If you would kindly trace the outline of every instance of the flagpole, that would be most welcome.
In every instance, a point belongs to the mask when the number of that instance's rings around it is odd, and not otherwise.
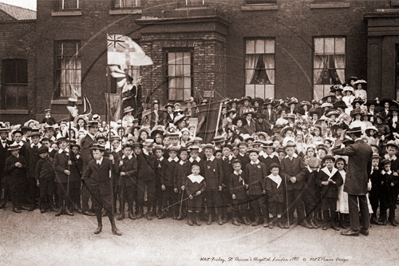
[[[110,123],[111,125],[110,110],[110,103],[111,105],[110,96],[110,75],[108,66],[106,67],[107,81],[107,88],[106,88],[108,95],[108,103],[107,112],[108,132],[108,140],[110,143],[110,152],[111,150],[111,128]],[[114,200],[113,189],[112,170],[112,163],[110,160],[110,168],[109,173],[111,192],[111,201],[112,215],[114,215]]]

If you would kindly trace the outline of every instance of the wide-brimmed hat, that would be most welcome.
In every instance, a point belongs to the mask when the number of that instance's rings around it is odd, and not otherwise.
[[[367,84],[367,81],[366,81],[362,79],[358,79],[360,80],[356,80],[354,83],[354,85],[361,84]]]
[[[251,102],[252,98],[249,96],[244,96],[246,97],[242,97],[238,102],[238,103],[242,103],[247,100],[250,102]]]
[[[293,97],[292,96],[289,100],[288,98],[288,105],[294,104],[298,104],[299,102],[297,98]]]
[[[165,105],[165,109],[168,109],[166,108],[170,107],[174,108],[175,107],[172,103],[168,103]]]
[[[289,130],[294,131],[294,128],[289,126],[284,127],[280,132],[280,135],[283,136],[284,136],[287,131]]]
[[[335,115],[337,117],[341,114],[339,112],[335,110],[332,110],[328,112],[325,116],[329,118],[333,115]]]
[[[132,112],[134,110],[131,106],[127,106],[129,107],[124,108],[124,113]]]
[[[331,107],[329,108],[333,107],[333,104],[332,103],[324,102],[323,104],[322,102],[321,108],[322,108]]]
[[[22,148],[21,146],[15,143],[15,144],[10,145],[7,150],[10,151],[18,150]]]
[[[177,115],[174,119],[173,125],[174,123],[175,125],[182,121],[185,117],[185,115],[183,114],[179,114],[181,115]]]
[[[151,135],[150,129],[147,127],[143,127],[141,128],[140,128],[138,132],[138,133],[139,138],[141,134],[144,130],[147,134],[149,138]]]
[[[85,123],[86,124],[88,123],[88,119],[86,115],[79,115],[74,118],[73,122],[75,126],[76,128],[78,124],[78,122],[81,118]]]
[[[395,141],[393,140],[391,140],[387,142],[386,147],[392,146],[398,149],[399,148]]]
[[[322,113],[322,110],[318,108],[313,108],[309,110],[309,115],[312,116],[314,115],[312,114],[316,114],[320,117]]]
[[[347,134],[356,133],[362,132],[362,131],[361,127],[351,127],[353,128],[349,128],[347,132]]]
[[[157,134],[161,134],[163,137],[164,133],[164,126],[156,126],[156,128],[155,126],[151,132],[151,138],[154,139],[155,139],[155,138]]]
[[[343,89],[343,92],[352,91],[350,92],[354,93],[354,91],[353,87],[349,86],[345,86]]]
[[[356,103],[360,103],[361,106],[364,102],[364,100],[362,98],[358,97],[354,99],[351,104],[353,105],[351,106],[355,106]]]
[[[230,113],[235,113],[233,114],[237,113],[237,110],[235,109],[231,109],[227,111],[227,115],[228,117]]]
[[[371,130],[375,130],[377,133],[378,129],[373,125],[369,126],[365,129],[365,132],[367,132]]]
[[[243,117],[237,117],[232,120],[232,124],[237,126],[237,122],[240,120],[241,120],[243,125],[242,126],[248,125],[247,124],[247,122],[245,118]]]
[[[328,96],[325,96],[322,98],[323,104],[325,101],[326,103],[329,97],[331,98],[331,102],[334,103],[337,99],[335,95],[326,95]]]
[[[354,117],[357,115],[362,115],[363,113],[360,108],[355,108],[357,109],[352,110],[350,114],[353,118]]]
[[[257,98],[252,99],[252,104],[254,105],[255,102],[258,102],[260,107],[261,106],[262,106],[264,102],[265,101],[261,98],[259,97],[255,97]]]
[[[308,101],[304,101],[300,102],[299,106],[305,106],[305,104],[308,108],[309,110],[312,106],[312,104]]]

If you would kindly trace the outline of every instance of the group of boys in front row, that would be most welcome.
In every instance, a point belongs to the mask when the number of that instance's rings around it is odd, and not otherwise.
[[[309,229],[316,228],[339,230],[338,221],[341,227],[346,228],[346,223],[344,215],[337,216],[337,203],[339,191],[344,182],[346,162],[345,158],[327,155],[323,158],[313,157],[305,162],[296,152],[296,144],[290,140],[283,149],[274,150],[273,141],[258,141],[254,147],[250,146],[244,141],[238,145],[239,153],[235,157],[232,152],[232,146],[228,144],[217,145],[205,144],[201,146],[191,145],[187,148],[173,145],[166,148],[154,144],[150,138],[143,143],[129,142],[119,150],[120,140],[117,136],[112,138],[110,151],[95,143],[78,145],[63,137],[58,139],[59,151],[50,153],[45,139],[40,139],[40,133],[31,135],[31,146],[19,145],[21,132],[15,130],[14,135],[15,142],[8,145],[9,156],[5,161],[4,174],[13,205],[13,212],[20,213],[24,195],[22,187],[37,185],[40,191],[40,209],[43,214],[48,208],[56,212],[56,216],[64,214],[73,215],[73,210],[81,211],[80,192],[82,196],[82,207],[90,196],[93,210],[98,221],[97,235],[102,229],[102,216],[107,215],[111,221],[112,231],[115,235],[121,235],[115,224],[116,204],[119,200],[119,211],[118,220],[125,219],[125,202],[128,202],[128,218],[135,220],[145,216],[149,221],[155,216],[162,219],[170,216],[177,220],[181,220],[188,216],[188,225],[201,225],[200,220],[204,214],[208,225],[212,224],[214,216],[220,226],[228,221],[228,209],[231,210],[232,224],[239,226],[243,224],[257,226],[261,224],[272,229],[275,225],[285,230],[295,223],[294,212],[296,211],[298,224]],[[387,151],[386,158],[381,161],[378,153],[373,156],[371,164],[369,192],[373,212],[371,223],[380,225],[389,222],[394,226],[398,225],[395,219],[396,199],[398,195],[398,181],[399,161],[396,157],[398,146],[393,142],[389,142],[386,147]],[[54,180],[57,185],[58,210],[53,204]],[[32,205],[35,201],[35,195],[29,195]],[[375,218],[380,206],[380,219]],[[96,127],[96,123],[89,123],[89,127]],[[84,197],[84,191],[89,191],[89,196]],[[388,209],[390,215],[388,220],[386,213]],[[83,214],[89,214],[88,210],[83,210]],[[88,152],[90,159],[85,161]],[[5,133],[6,129],[1,129],[1,133]],[[144,215],[144,205],[147,210]]]

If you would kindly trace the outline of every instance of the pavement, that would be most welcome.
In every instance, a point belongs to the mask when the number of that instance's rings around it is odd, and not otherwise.
[[[0,212],[0,265],[200,265],[398,265],[399,251],[399,228],[388,225],[371,227],[369,236],[349,237],[342,236],[334,230],[308,229],[298,226],[285,230],[277,227],[273,229],[241,225],[236,227],[230,222],[221,226],[214,222],[209,226],[202,222],[202,226],[189,226],[186,220],[176,221],[170,218],[148,221],[144,218],[139,220],[125,219],[116,223],[123,235],[119,237],[112,235],[108,217],[103,217],[103,232],[98,235],[92,234],[97,226],[96,218],[76,214],[72,217],[63,215],[56,218],[53,211],[42,214],[37,210],[32,212],[24,211],[20,214],[13,213],[10,206]]]

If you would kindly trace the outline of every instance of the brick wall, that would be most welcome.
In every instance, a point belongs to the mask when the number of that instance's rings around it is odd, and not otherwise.
[[[81,6],[82,16],[60,17],[51,16],[53,6],[51,1],[38,0],[37,29],[37,88],[38,92],[37,105],[38,114],[50,106],[54,89],[54,55],[54,40],[81,40],[83,46],[82,53],[82,62],[83,92],[89,96],[95,113],[105,114],[105,102],[103,94],[106,90],[107,81],[105,76],[106,56],[106,33],[130,34],[133,39],[140,39],[140,43],[144,50],[154,61],[154,65],[142,68],[143,88],[149,90],[161,85],[153,97],[165,103],[163,61],[162,48],[167,47],[192,47],[194,51],[194,69],[195,75],[194,86],[203,91],[215,87],[217,91],[216,96],[223,97],[242,97],[245,92],[245,38],[276,38],[276,70],[275,95],[279,98],[294,96],[301,100],[313,98],[312,79],[313,37],[324,36],[346,36],[347,40],[346,52],[347,56],[346,76],[356,75],[367,80],[367,44],[366,23],[362,17],[365,12],[370,12],[377,8],[390,8],[390,0],[332,1],[337,2],[350,3],[350,8],[311,8],[311,5],[321,1],[307,0],[277,0],[277,10],[243,11],[242,7],[246,4],[243,0],[206,1],[210,8],[217,8],[222,16],[226,16],[231,23],[225,36],[218,33],[217,26],[212,40],[208,40],[207,32],[192,31],[193,28],[183,23],[175,25],[173,33],[166,29],[163,34],[151,32],[156,26],[138,26],[134,20],[141,18],[141,14],[129,15],[110,15],[111,1],[83,1]],[[143,1],[142,16],[162,17],[166,14],[180,16],[185,13],[180,11],[176,12],[176,1],[158,0]],[[66,114],[65,105],[52,104],[53,113],[60,115]]]
[[[36,25],[35,21],[14,21],[0,22],[0,93],[0,121],[8,121],[12,123],[19,123],[30,118],[34,118],[36,113],[36,65],[35,67],[36,61],[35,53],[36,55],[35,39]],[[25,110],[14,111],[9,109],[4,111],[4,93],[3,88],[4,82],[2,79],[4,70],[2,63],[4,59],[23,59],[27,60],[28,66],[28,84],[27,88],[28,92],[28,105]]]

